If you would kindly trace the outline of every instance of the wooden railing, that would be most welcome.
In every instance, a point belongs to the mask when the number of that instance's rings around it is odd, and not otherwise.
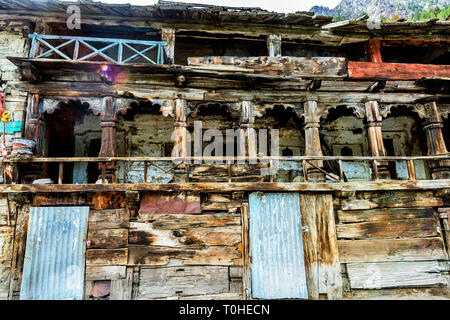
[[[164,52],[163,47],[167,45],[167,42],[161,41],[152,41],[104,38],[66,36],[50,35],[42,35],[34,33],[29,35],[32,41],[29,57],[37,59],[46,58],[53,54],[58,59],[73,61],[88,61],[100,56],[106,61],[119,64],[123,64],[141,58],[147,63],[154,64],[164,64]],[[150,58],[148,53],[156,50],[156,61]],[[41,53],[40,51],[46,51]]]
[[[173,173],[173,170],[183,165],[186,171],[186,176],[189,177],[189,169],[190,165],[209,165],[213,166],[219,164],[228,166],[230,176],[231,166],[236,165],[261,163],[266,165],[269,170],[269,181],[273,183],[274,171],[277,161],[287,161],[302,162],[305,183],[309,181],[307,168],[315,168],[321,172],[330,179],[339,182],[345,182],[345,173],[342,165],[344,161],[354,161],[370,163],[373,173],[374,180],[378,180],[377,168],[380,162],[392,162],[407,161],[408,180],[416,180],[416,176],[414,166],[414,161],[435,161],[450,160],[450,155],[441,155],[437,156],[386,156],[382,157],[364,156],[295,156],[251,157],[77,157],[69,158],[65,157],[45,158],[11,159],[3,159],[1,164],[10,164],[17,169],[21,164],[40,163],[59,163],[58,184],[63,184],[64,167],[64,163],[91,162],[97,163],[101,169],[101,179],[104,184],[106,181],[106,164],[114,162],[123,162],[131,164],[137,162],[143,162],[144,174],[144,183],[152,183],[156,181],[161,177],[167,174],[171,175],[175,181],[182,182],[186,181]],[[329,173],[314,163],[319,160],[326,161],[333,161],[338,164],[339,174]],[[151,165],[164,173],[148,182],[147,169]],[[165,169],[155,162],[172,162],[172,167],[169,169]],[[19,181],[14,181],[11,183],[16,183]],[[231,183],[231,175],[229,180]]]

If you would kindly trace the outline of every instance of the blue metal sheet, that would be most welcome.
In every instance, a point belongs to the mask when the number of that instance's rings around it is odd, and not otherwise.
[[[295,298],[308,298],[303,248],[300,203],[299,193],[251,193],[249,197],[250,219],[250,231],[252,286],[252,294],[253,298],[270,299]]]
[[[32,207],[30,212],[24,266],[20,295],[20,299],[25,300],[83,300],[85,264],[85,253],[86,247],[84,241],[87,231],[89,207]]]

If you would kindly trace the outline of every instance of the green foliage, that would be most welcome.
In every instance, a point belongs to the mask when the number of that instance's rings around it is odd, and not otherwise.
[[[445,8],[441,9],[437,7],[433,9],[421,12],[417,12],[412,18],[411,20],[416,21],[429,19],[436,18],[443,19],[447,18],[450,14],[450,6],[446,6]]]

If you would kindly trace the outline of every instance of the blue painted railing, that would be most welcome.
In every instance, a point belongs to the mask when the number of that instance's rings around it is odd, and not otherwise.
[[[164,52],[163,47],[167,45],[167,42],[161,41],[154,41],[134,40],[107,38],[79,37],[72,36],[42,35],[34,33],[29,35],[32,41],[29,57],[37,59],[41,58],[45,58],[53,54],[57,54],[57,59],[61,59],[71,61],[89,61],[95,57],[100,56],[107,61],[119,64],[127,63],[138,58],[143,58],[147,63],[156,64],[164,64]],[[156,49],[156,62],[145,54]],[[42,53],[39,53],[38,47],[46,46],[48,50]],[[73,50],[62,52],[62,49],[67,47],[73,44]],[[80,57],[80,48],[87,48],[89,52],[85,52]],[[103,47],[99,48],[94,47],[94,43],[100,43]],[[112,53],[106,51],[115,47],[119,48]],[[124,56],[124,49],[128,49],[128,55]],[[48,43],[59,40],[59,44],[54,44]],[[139,45],[140,49],[136,49],[135,45]]]

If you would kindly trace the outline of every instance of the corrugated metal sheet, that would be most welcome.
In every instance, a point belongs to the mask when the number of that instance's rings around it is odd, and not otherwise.
[[[253,298],[271,299],[292,298],[308,298],[305,270],[302,237],[300,202],[299,193],[252,193],[249,198],[250,218],[250,239],[252,263],[251,267],[252,277],[252,294]]]
[[[85,265],[85,253],[86,247],[84,241],[87,231],[89,207],[32,207],[30,212],[23,274],[20,295],[20,299],[29,300],[42,300],[46,299],[59,300],[78,300],[83,298]]]

